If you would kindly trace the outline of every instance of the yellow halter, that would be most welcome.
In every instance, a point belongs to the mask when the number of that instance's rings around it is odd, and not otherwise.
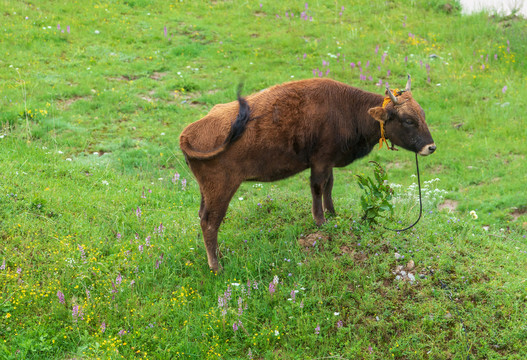
[[[384,126],[384,122],[380,120],[381,139],[380,137],[379,144],[379,149],[381,149],[384,142],[386,145],[388,149],[392,149],[389,145],[386,139],[385,135]],[[387,104],[392,100],[389,96],[386,96],[383,101],[382,107],[385,108]],[[394,89],[390,90],[395,97],[399,92],[399,89]]]

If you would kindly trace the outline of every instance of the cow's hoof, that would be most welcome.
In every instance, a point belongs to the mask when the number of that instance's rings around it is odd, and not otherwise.
[[[316,225],[320,227],[321,226],[325,223],[326,223],[326,219],[324,218],[320,219],[315,219]]]

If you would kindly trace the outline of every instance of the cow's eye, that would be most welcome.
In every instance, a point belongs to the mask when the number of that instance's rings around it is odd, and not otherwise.
[[[413,126],[414,124],[415,123],[411,120],[407,118],[403,119],[402,120],[403,124],[407,126]]]

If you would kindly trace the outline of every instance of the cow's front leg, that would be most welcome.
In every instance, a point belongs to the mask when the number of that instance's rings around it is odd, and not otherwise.
[[[323,202],[324,210],[329,213],[331,214],[335,214],[335,211],[332,199],[332,194],[331,196],[332,191],[334,178],[332,168],[330,171],[330,175],[328,179],[324,188],[323,195]]]
[[[322,196],[325,191],[326,187],[331,176],[331,169],[318,169],[315,167],[311,167],[311,174],[310,181],[312,196],[312,214],[315,221],[318,226],[322,225],[325,221],[324,212],[322,202]],[[331,201],[331,198],[328,199]]]

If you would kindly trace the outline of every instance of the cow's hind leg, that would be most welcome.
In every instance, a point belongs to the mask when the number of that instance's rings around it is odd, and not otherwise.
[[[200,206],[199,213],[198,213],[200,220],[203,216],[205,207],[204,197],[202,192],[200,190],[201,196]]]
[[[214,185],[214,191],[203,191],[203,199],[204,203],[202,208],[201,221],[201,226],[204,238],[204,241],[207,253],[209,267],[216,272],[221,269],[218,260],[219,251],[217,238],[219,228],[227,210],[230,201],[239,186],[239,183],[235,184],[222,181],[220,185],[217,181]]]
[[[312,214],[315,221],[318,226],[322,225],[325,221],[325,220],[322,202],[322,196],[326,191],[326,187],[330,178],[332,178],[332,171],[330,167],[329,169],[325,168],[318,169],[315,167],[311,167],[311,176],[310,181],[312,196]],[[329,199],[331,202],[331,197]]]
[[[330,171],[330,175],[328,179],[324,188],[323,195],[323,202],[324,210],[329,213],[331,214],[335,214],[335,211],[332,199],[332,194],[331,196],[332,191],[334,178],[332,168]]]

